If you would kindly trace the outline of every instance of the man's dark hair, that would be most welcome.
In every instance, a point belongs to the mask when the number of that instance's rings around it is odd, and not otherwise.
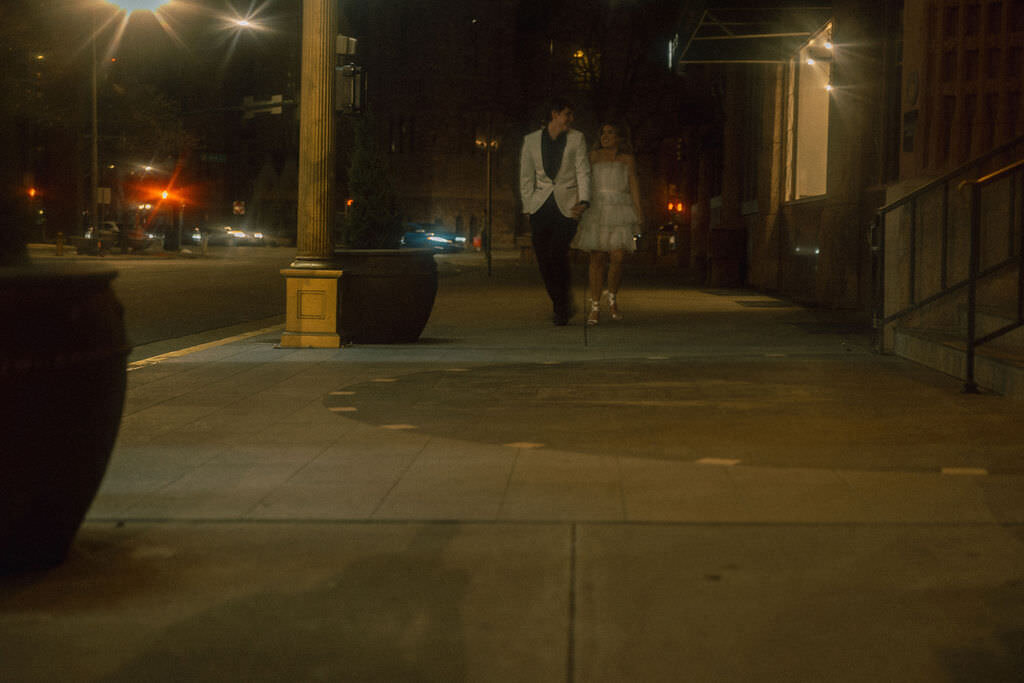
[[[553,118],[552,113],[562,111],[567,108],[574,111],[575,107],[573,103],[565,97],[557,96],[548,99],[543,115],[544,119],[543,123],[546,124],[550,122]]]

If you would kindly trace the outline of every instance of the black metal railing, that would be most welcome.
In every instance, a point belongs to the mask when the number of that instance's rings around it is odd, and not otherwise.
[[[967,329],[964,335],[967,354],[965,391],[977,391],[974,376],[975,348],[1024,325],[1024,245],[1021,201],[1024,159],[1008,164],[1007,160],[1020,157],[1024,150],[1024,135],[877,210],[871,233],[876,307],[874,316],[878,350],[885,351],[887,330],[895,324],[938,303],[966,296]],[[1017,266],[1015,320],[1001,328],[977,337],[978,282],[996,274],[1011,270]],[[894,244],[889,232],[894,232],[900,243]],[[1005,195],[993,193],[1005,185]],[[992,172],[987,171],[1001,164],[1006,165]]]
[[[1024,170],[1024,159],[972,181],[964,181],[959,188],[970,191],[970,238],[967,312],[965,385],[964,391],[977,394],[978,388],[974,378],[975,352],[976,347],[998,338],[1024,325],[1024,273],[1020,270],[1024,262],[1024,242],[1021,238],[1021,220],[1017,217],[1018,180]],[[1008,215],[1011,222],[1009,251],[1011,255],[1001,263],[991,266],[985,270],[999,269],[1016,264],[1018,269],[1017,285],[1015,295],[1015,320],[980,337],[976,336],[977,302],[978,279],[982,276],[980,265],[982,240],[982,190],[1004,178],[1008,179],[1009,196],[1008,201]]]

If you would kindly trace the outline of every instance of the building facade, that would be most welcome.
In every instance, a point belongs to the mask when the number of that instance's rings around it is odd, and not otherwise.
[[[382,0],[369,9],[365,3],[347,2],[344,29],[359,38],[358,59],[367,70],[367,115],[374,118],[390,160],[400,203],[407,221],[441,222],[470,238],[480,234],[487,222],[487,158],[479,143],[491,140],[491,186],[494,247],[507,247],[528,241],[528,221],[522,216],[518,188],[518,164],[523,136],[544,123],[543,104],[553,95],[569,97],[576,105],[576,126],[593,142],[600,122],[612,118],[632,129],[650,227],[669,220],[665,199],[678,195],[672,149],[681,129],[680,119],[702,114],[700,107],[675,107],[683,92],[664,55],[671,20],[679,12],[674,0],[658,0],[642,3],[610,3],[600,0],[454,0],[441,4]]]
[[[704,74],[721,91],[721,117],[716,126],[720,153],[703,156],[697,165],[698,188],[693,206],[692,266],[718,284],[747,284],[822,306],[873,310],[876,296],[871,228],[878,208],[1024,134],[1019,114],[1024,6],[1020,0],[965,1],[911,0],[900,3],[835,1],[829,6],[815,2],[707,3],[683,24],[680,69]],[[707,131],[692,131],[694,141],[707,136]]]
[[[487,156],[476,141],[496,140],[491,155],[492,228],[496,245],[511,245],[521,228],[515,183],[523,107],[515,37],[517,3],[495,0],[486,2],[454,0],[441,8],[432,3],[414,3],[386,0],[375,4],[372,13],[351,2],[346,13],[347,29],[359,38],[358,59],[366,70],[367,95],[365,115],[372,117],[387,154],[405,221],[441,223],[470,238],[481,235],[487,220]]]

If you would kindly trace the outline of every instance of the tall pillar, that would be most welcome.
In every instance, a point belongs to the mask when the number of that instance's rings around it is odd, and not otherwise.
[[[341,345],[338,330],[338,294],[342,273],[334,266],[335,178],[335,124],[334,120],[335,88],[334,74],[335,44],[338,27],[337,0],[303,0],[298,198],[297,255],[290,268],[282,271],[286,279],[286,324],[281,343],[281,347],[309,347],[336,348]]]
[[[293,268],[331,266],[334,254],[333,233],[335,217],[335,77],[335,42],[338,28],[337,0],[303,0],[298,197],[298,215],[297,256]]]

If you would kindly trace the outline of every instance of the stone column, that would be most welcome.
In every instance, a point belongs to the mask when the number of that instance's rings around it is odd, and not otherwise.
[[[342,273],[334,266],[335,178],[335,84],[334,77],[335,45],[338,28],[337,0],[303,0],[298,199],[297,256],[290,269],[281,271],[286,280],[286,324],[281,341],[281,347],[307,347],[336,348],[340,346],[338,296]]]
[[[337,0],[304,0],[303,4],[298,197],[298,223],[296,268],[330,266],[334,256],[335,188],[335,42],[338,29]]]

